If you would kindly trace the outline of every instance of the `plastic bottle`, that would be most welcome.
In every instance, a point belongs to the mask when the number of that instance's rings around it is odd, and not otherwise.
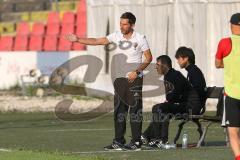
[[[185,149],[188,147],[188,135],[187,134],[183,134],[182,139],[182,148]]]

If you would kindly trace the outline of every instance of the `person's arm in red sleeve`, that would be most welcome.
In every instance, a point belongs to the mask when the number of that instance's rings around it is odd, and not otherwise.
[[[215,64],[216,68],[224,68],[223,59],[225,57],[230,54],[232,48],[231,39],[232,38],[226,38],[224,39],[223,39],[219,42],[218,47],[218,48],[215,59]]]
[[[224,68],[223,60],[224,48],[224,44],[223,40],[221,40],[218,45],[217,54],[216,52],[215,60],[215,64],[216,68]]]

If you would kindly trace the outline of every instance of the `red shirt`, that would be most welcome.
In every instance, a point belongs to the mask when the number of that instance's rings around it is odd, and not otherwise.
[[[220,41],[218,45],[218,49],[216,55],[216,59],[220,60],[224,60],[222,59],[227,56],[231,53],[232,45],[231,38],[225,38],[221,40]]]
[[[218,45],[218,49],[216,55],[216,59],[220,60],[224,60],[222,59],[227,56],[231,53],[232,47],[232,45],[231,38],[225,38],[221,40],[220,41]],[[224,95],[227,96],[226,92],[224,92]]]

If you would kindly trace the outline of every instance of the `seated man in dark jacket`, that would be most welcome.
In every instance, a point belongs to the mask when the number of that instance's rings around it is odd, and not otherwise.
[[[159,75],[164,75],[164,78],[165,84],[169,84],[173,85],[172,89],[169,91],[167,86],[169,86],[170,85],[165,85],[166,93],[166,101],[163,103],[158,104],[154,105],[152,109],[153,119],[149,126],[142,135],[142,139],[144,144],[144,141],[150,141],[149,143],[150,147],[161,147],[161,145],[167,143],[168,139],[168,133],[169,121],[171,117],[172,119],[172,115],[181,114],[185,114],[188,112],[187,105],[186,105],[188,97],[188,93],[191,89],[191,86],[186,78],[178,71],[172,68],[172,63],[170,58],[166,55],[162,55],[157,58],[156,68]]]
[[[185,47],[181,47],[176,51],[176,55],[175,56],[177,60],[179,65],[181,68],[185,68],[188,74],[187,73],[187,78],[192,88],[197,92],[197,96],[200,100],[201,105],[198,107],[194,107],[192,112],[194,113],[192,114],[198,114],[202,108],[203,107],[204,107],[206,99],[206,82],[204,76],[202,72],[195,64],[195,55],[192,49],[190,48]],[[194,103],[192,96],[192,94],[189,94],[189,99],[191,99],[191,103]]]
[[[206,84],[204,76],[200,69],[195,65],[195,56],[193,50],[189,48],[185,47],[180,47],[177,51],[175,57],[176,57],[181,68],[185,68],[188,72],[187,79],[187,83],[186,80],[181,73],[176,70],[174,75],[173,72],[168,72],[171,71],[171,65],[166,65],[166,69],[157,67],[159,73],[164,75],[164,80],[169,82],[173,84],[174,88],[172,92],[166,94],[166,98],[167,102],[155,105],[152,110],[154,114],[153,115],[153,120],[142,136],[143,141],[150,141],[149,145],[152,147],[160,147],[168,141],[168,130],[170,114],[183,114],[179,116],[183,116],[192,112],[190,113],[195,114],[200,114],[202,109],[205,104],[206,98]],[[157,66],[160,60],[160,64],[165,62],[161,56],[157,60]],[[164,119],[159,119],[165,115],[165,117],[168,113],[168,117]],[[170,64],[171,60],[167,63]],[[182,98],[175,98],[180,97]]]

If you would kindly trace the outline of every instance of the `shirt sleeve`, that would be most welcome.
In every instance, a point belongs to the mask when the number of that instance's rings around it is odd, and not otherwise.
[[[205,97],[206,92],[205,94],[205,92],[206,82],[203,74],[199,68],[197,70],[196,68],[193,72],[189,73],[189,81],[194,89],[196,90],[198,94],[200,99],[206,98]]]
[[[116,33],[112,33],[110,34],[106,37],[110,43],[116,42],[115,41],[116,37]]]
[[[231,51],[231,40],[230,38],[227,38],[220,40],[220,43],[219,41],[217,52],[215,57],[217,57],[215,58],[221,60],[228,55]]]
[[[146,36],[144,36],[142,42],[141,51],[143,52],[149,49],[149,45],[146,39]]]

